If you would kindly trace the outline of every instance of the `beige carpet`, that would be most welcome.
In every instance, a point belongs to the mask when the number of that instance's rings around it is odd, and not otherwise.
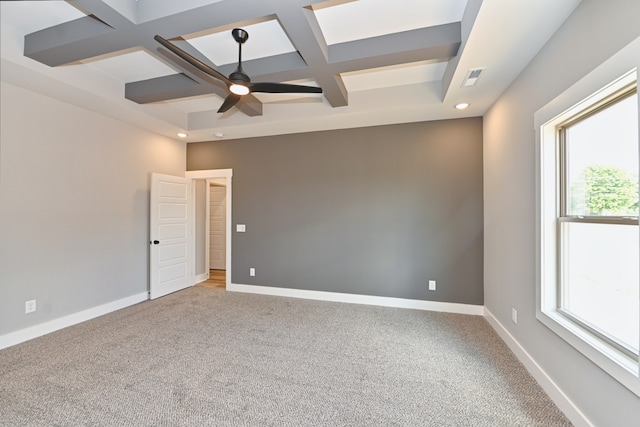
[[[6,426],[505,426],[569,426],[568,422],[482,317],[233,293],[208,288],[192,288],[153,301],[142,303],[20,345],[0,351],[0,424]]]

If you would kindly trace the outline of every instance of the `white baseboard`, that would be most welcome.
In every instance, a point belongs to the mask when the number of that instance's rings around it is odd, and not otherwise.
[[[23,329],[0,336],[0,349],[6,348],[50,333],[118,310],[138,303],[144,301],[148,300],[148,293],[144,292],[138,294],[88,309]]]
[[[208,272],[196,276],[194,284],[197,284],[205,281],[209,279],[210,277],[209,273]]]
[[[226,288],[229,291],[288,297],[316,300],[360,304],[412,309],[445,312],[472,315],[484,315],[483,306],[466,304],[440,302],[398,298],[374,296],[318,291],[273,287],[250,285],[236,284],[232,283]]]
[[[585,415],[569,398],[533,358],[495,317],[485,306],[484,315],[489,323],[538,383],[552,400],[574,425],[578,427],[592,427],[594,426]]]

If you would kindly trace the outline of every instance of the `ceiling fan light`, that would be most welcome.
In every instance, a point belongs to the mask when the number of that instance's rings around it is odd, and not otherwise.
[[[247,86],[239,84],[233,84],[231,85],[230,85],[229,89],[232,93],[240,96],[249,94],[249,89]]]

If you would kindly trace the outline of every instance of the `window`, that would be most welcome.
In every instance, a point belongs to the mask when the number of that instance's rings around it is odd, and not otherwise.
[[[640,397],[639,359],[640,339],[640,277],[639,176],[640,166],[637,79],[637,73],[634,69],[611,81],[603,81],[608,73],[600,71],[594,77],[588,76],[536,113],[535,121],[539,139],[538,152],[537,226],[538,242],[538,301],[537,318]]]
[[[558,192],[560,196],[557,239],[559,275],[557,285],[559,295],[556,309],[569,319],[633,359],[637,360],[639,346],[639,249],[638,212],[639,189],[638,172],[638,100],[636,88],[633,84],[610,95],[594,106],[589,102],[577,116],[557,125],[557,143],[559,151],[559,173]]]

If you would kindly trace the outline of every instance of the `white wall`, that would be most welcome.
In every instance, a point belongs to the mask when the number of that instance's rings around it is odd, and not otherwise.
[[[184,176],[186,149],[185,144],[3,82],[1,91],[0,186],[0,336],[118,300],[146,292],[148,287],[148,251],[149,173],[154,172]],[[32,299],[37,299],[37,312],[24,314],[24,302]]]
[[[636,0],[619,0],[611,1],[585,0],[486,115],[484,123],[485,306],[532,357],[590,422],[597,426],[636,426],[640,417],[640,399],[630,391],[588,360],[539,322],[535,316],[535,225],[534,140],[533,116],[536,111],[640,35],[640,2]],[[518,309],[518,325],[511,322],[511,308]]]

